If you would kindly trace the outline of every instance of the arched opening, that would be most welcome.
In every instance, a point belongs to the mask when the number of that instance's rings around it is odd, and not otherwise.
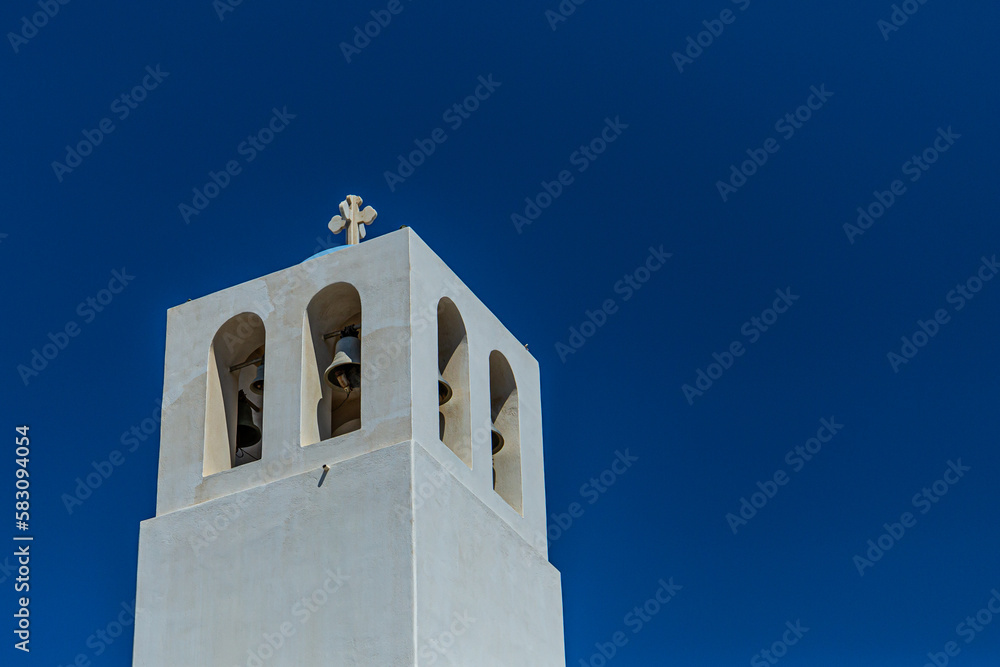
[[[468,338],[464,322],[454,302],[447,298],[442,298],[438,304],[437,312],[438,334],[439,438],[471,469],[473,465],[471,442],[471,421],[469,411],[469,363]]]
[[[302,445],[308,445],[361,429],[361,362],[363,333],[361,300],[358,291],[349,283],[337,283],[326,287],[313,297],[308,306],[304,318],[302,388],[303,406],[301,426]]]
[[[210,347],[206,404],[205,435],[203,470],[205,476],[261,459],[263,445],[262,432],[263,425],[264,365],[266,332],[262,319],[254,313],[243,313],[228,320],[216,333]]]
[[[523,516],[522,501],[522,482],[518,399],[516,382],[508,360],[498,351],[494,350],[489,357],[491,414],[492,424],[492,442],[494,477],[494,490],[514,509]]]

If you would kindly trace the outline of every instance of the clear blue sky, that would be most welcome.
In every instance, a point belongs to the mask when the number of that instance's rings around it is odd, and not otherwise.
[[[2,664],[69,665],[80,653],[98,667],[130,665],[131,627],[110,644],[92,637],[134,599],[139,521],[153,516],[159,435],[121,444],[123,434],[153,418],[162,385],[165,312],[169,307],[297,263],[314,252],[341,197],[356,192],[380,211],[373,236],[410,224],[534,353],[542,368],[551,560],[563,574],[567,663],[598,665],[620,631],[610,666],[760,665],[781,654],[781,664],[919,666],[954,641],[962,667],[995,666],[1000,647],[1000,620],[967,626],[1000,588],[997,527],[1000,286],[992,259],[999,254],[997,8],[991,3],[903,3],[816,3],[759,1],[585,2],[557,20],[558,2],[271,3],[248,0],[226,11],[213,2],[51,4],[49,19],[36,1],[12,0],[0,12],[2,74],[3,314],[1,541],[13,536],[14,426],[31,425],[32,654],[12,650],[13,580],[0,570]],[[68,511],[63,497],[119,449],[124,460],[86,501]],[[36,376],[19,372],[51,339],[66,343]],[[675,597],[643,621],[634,613],[672,579]],[[374,13],[388,24],[350,48]],[[617,452],[638,459],[613,474]],[[272,122],[277,134],[247,141]]]

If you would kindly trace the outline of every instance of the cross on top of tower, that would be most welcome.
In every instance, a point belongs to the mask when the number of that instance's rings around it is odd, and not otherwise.
[[[346,241],[348,245],[358,244],[366,235],[364,225],[369,225],[377,218],[377,212],[370,205],[361,210],[362,197],[354,195],[349,195],[339,205],[340,215],[334,216],[329,223],[329,227],[334,234],[346,229]]]

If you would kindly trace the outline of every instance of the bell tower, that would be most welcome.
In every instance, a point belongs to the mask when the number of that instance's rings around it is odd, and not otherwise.
[[[329,226],[346,232],[348,244],[312,257],[298,265],[169,309],[156,516],[141,523],[134,659],[135,667],[279,667],[439,665],[565,667],[560,576],[547,557],[539,370],[533,357],[410,228],[361,243],[376,211],[350,195]]]

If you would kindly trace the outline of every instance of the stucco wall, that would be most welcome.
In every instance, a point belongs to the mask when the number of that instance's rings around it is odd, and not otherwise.
[[[321,468],[145,521],[141,527],[134,663],[135,667],[217,667],[254,666],[253,655],[269,667],[307,667],[323,665],[362,665],[369,667],[413,664],[414,583],[410,506],[411,444],[407,442],[333,465],[320,487]]]
[[[438,463],[418,444],[414,452],[416,587],[417,613],[417,665],[456,665],[482,667],[561,667],[565,665],[564,652],[560,574],[543,556]]]
[[[547,561],[540,393],[538,362],[411,229],[403,229],[173,308],[169,312],[156,517],[141,524],[135,666],[197,665],[263,667],[273,665],[413,665],[422,650],[421,664],[563,666],[560,575]],[[243,312],[258,315],[266,330],[262,460],[205,475],[206,417],[211,409],[209,348],[221,325]],[[310,330],[307,306],[326,286],[343,282],[354,285],[362,304],[361,430],[316,442],[317,354],[323,332]],[[456,306],[467,332],[468,388],[452,400],[466,400],[472,437],[465,463],[439,438],[437,305],[444,296]],[[506,458],[497,473],[520,476],[520,502],[509,502],[493,489],[490,443],[490,356],[500,354],[508,362],[517,390],[516,418],[501,425],[520,445],[520,467]],[[456,623],[455,613],[474,616],[456,648],[442,652],[432,644]],[[307,601],[313,593],[327,600],[313,611]],[[331,468],[320,486],[324,464]]]

